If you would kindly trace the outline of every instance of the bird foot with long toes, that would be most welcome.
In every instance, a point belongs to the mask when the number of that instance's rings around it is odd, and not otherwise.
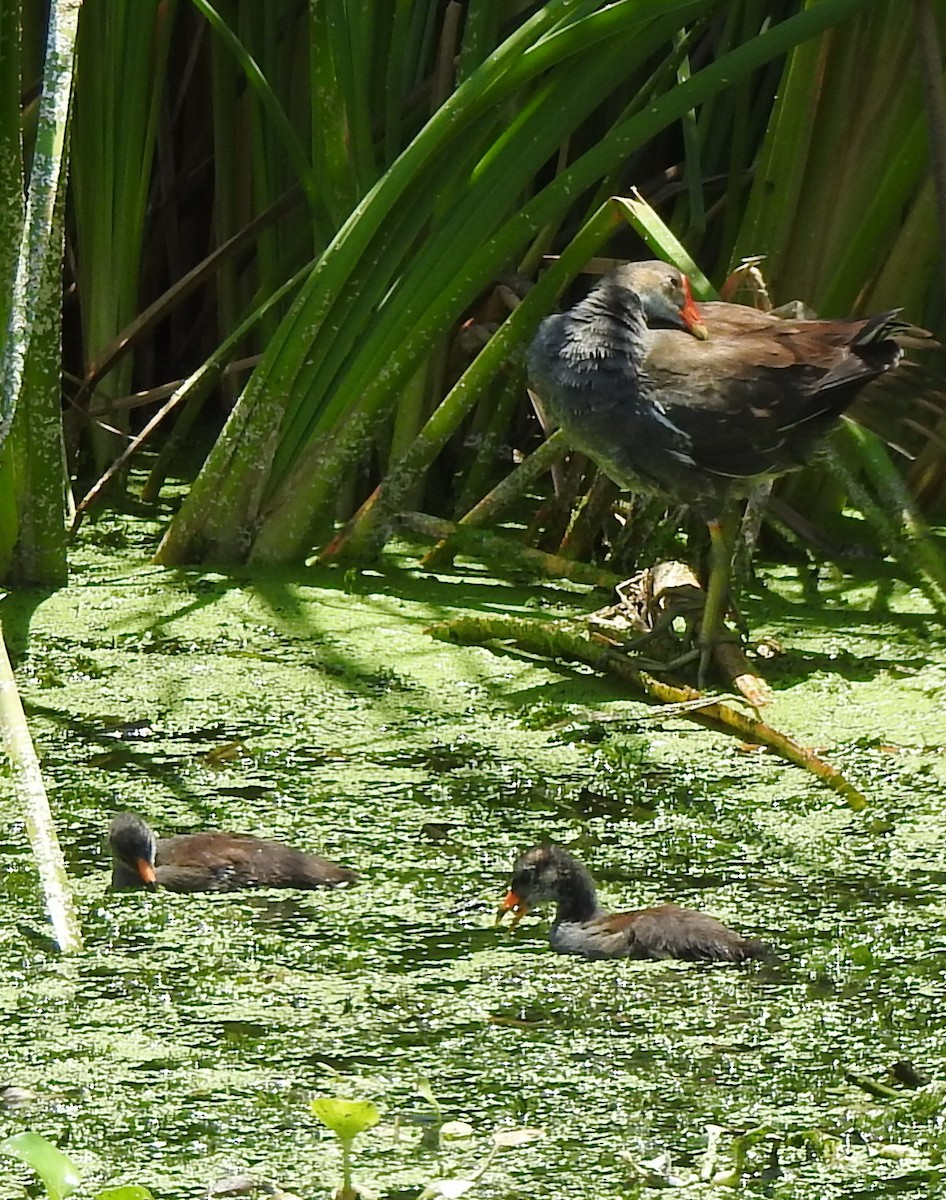
[[[698,659],[701,652],[699,648],[693,648],[680,654],[676,657],[668,661],[653,665],[652,669],[664,672],[671,671],[677,671],[689,665]]]
[[[765,702],[768,693],[764,682],[755,675],[743,652],[746,634],[731,630],[728,625],[719,622],[713,635],[701,640],[705,627],[705,594],[695,574],[687,564],[675,560],[658,564],[639,573],[617,586],[618,602],[594,613],[589,619],[594,634],[633,660],[636,666],[656,674],[679,671],[698,661],[698,686],[703,689],[714,665],[721,678],[756,706]],[[737,615],[740,627],[745,626],[741,616]]]

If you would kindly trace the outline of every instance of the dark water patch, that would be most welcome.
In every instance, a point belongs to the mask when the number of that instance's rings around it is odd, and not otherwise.
[[[388,755],[381,755],[376,760],[378,766],[405,767],[419,767],[434,774],[447,773],[461,768],[477,772],[493,758],[492,752],[485,747],[474,742],[462,741],[452,745],[435,742],[423,747],[406,746]]]

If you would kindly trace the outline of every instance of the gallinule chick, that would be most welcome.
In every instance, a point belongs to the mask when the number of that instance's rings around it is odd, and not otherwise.
[[[630,262],[602,277],[585,299],[569,311],[543,320],[527,354],[530,380],[545,408],[578,448],[586,452],[617,483],[632,490],[654,490],[694,506],[709,525],[712,539],[710,578],[701,635],[704,650],[719,636],[725,604],[736,523],[732,506],[759,482],[803,466],[863,386],[896,365],[902,356],[898,335],[929,336],[888,312],[863,319],[825,320],[786,320],[741,305],[694,302],[686,276],[666,262]]]
[[[550,932],[550,943],[557,953],[579,955],[589,959],[634,958],[738,963],[750,959],[771,959],[771,952],[765,944],[755,939],[746,939],[711,916],[671,904],[625,913],[608,913],[598,905],[594,881],[582,863],[561,847],[545,845],[529,849],[515,862],[510,888],[497,913],[497,924],[509,910],[513,910],[512,928],[535,905],[552,900],[558,907]]]
[[[279,842],[246,835],[215,831],[158,839],[145,821],[134,813],[120,813],[113,818],[109,831],[109,842],[113,858],[112,889],[121,890],[162,887],[174,892],[222,892],[253,888],[284,888],[307,889],[342,886],[355,882],[358,876],[352,871]]]

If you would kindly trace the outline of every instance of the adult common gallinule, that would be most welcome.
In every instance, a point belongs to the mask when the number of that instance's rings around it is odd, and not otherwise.
[[[342,886],[355,882],[358,876],[352,871],[279,842],[246,835],[215,831],[157,839],[145,820],[134,814],[121,812],[112,819],[109,832],[109,841],[113,858],[112,889],[121,890],[162,887],[174,892],[220,892],[254,888],[286,888],[307,889]]]
[[[711,916],[671,904],[625,913],[608,913],[598,905],[594,881],[582,863],[561,847],[547,845],[530,848],[515,862],[510,888],[497,913],[498,924],[506,912],[513,910],[512,928],[534,905],[553,900],[558,907],[550,932],[550,943],[557,953],[579,955],[589,959],[631,958],[636,959],[679,959],[689,961],[735,962],[771,958],[771,951],[763,942],[744,938]]]
[[[686,276],[669,264],[652,261],[626,264],[604,276],[577,307],[543,321],[527,353],[530,380],[544,406],[570,439],[618,483],[633,490],[656,490],[695,507],[710,526],[712,545],[710,580],[701,632],[703,651],[719,634],[726,598],[735,526],[731,505],[761,481],[798,468],[811,458],[821,439],[866,384],[899,363],[902,352],[897,335],[924,336],[889,312],[863,319],[787,320],[740,305],[694,302]]]

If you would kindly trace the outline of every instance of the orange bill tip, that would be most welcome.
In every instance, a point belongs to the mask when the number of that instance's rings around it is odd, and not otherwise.
[[[153,865],[145,859],[139,859],[136,863],[136,867],[143,882],[152,886],[156,884],[156,873]]]
[[[529,910],[529,906],[523,902],[514,891],[510,890],[502,901],[497,913],[495,922],[496,926],[501,923],[505,914],[509,911],[513,910],[513,917],[509,927],[512,930]]]
[[[688,279],[683,276],[683,288],[685,296],[685,303],[680,312],[680,316],[690,334],[699,340],[708,340],[709,335],[698,306],[693,297]]]

